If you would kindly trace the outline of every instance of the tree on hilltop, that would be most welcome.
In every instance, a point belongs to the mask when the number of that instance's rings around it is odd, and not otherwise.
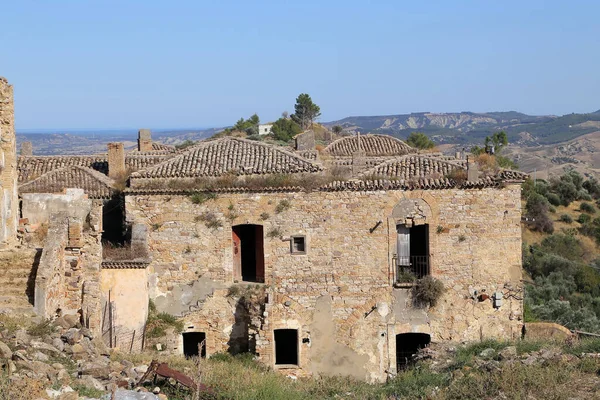
[[[340,135],[342,133],[343,129],[340,125],[336,125],[332,127],[332,132],[336,134],[336,135]]]
[[[421,149],[430,149],[435,147],[435,143],[428,137],[424,133],[420,132],[412,132],[407,139],[407,144],[414,148]]]
[[[309,128],[312,124],[321,114],[320,107],[313,102],[311,98],[308,94],[302,93],[297,97],[295,106],[295,113],[291,115],[292,120],[300,126],[304,130]]]

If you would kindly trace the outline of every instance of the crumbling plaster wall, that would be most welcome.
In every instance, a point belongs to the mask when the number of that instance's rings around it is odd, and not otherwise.
[[[131,222],[143,222],[149,226],[149,246],[153,260],[149,268],[151,298],[168,295],[182,285],[191,285],[201,277],[228,285],[234,282],[231,225],[248,224],[264,225],[265,283],[270,293],[262,329],[257,339],[256,351],[266,364],[274,365],[273,329],[298,327],[301,340],[298,373],[357,373],[357,360],[367,359],[364,368],[366,379],[384,379],[386,370],[395,370],[395,334],[407,332],[429,333],[434,341],[466,341],[492,337],[515,337],[520,333],[522,308],[521,269],[520,186],[515,184],[501,189],[406,191],[224,194],[202,204],[193,204],[187,196],[153,195],[130,195],[126,197],[127,219]],[[419,217],[429,225],[431,274],[445,283],[446,291],[435,308],[414,309],[409,290],[392,288],[394,272],[392,262],[396,241],[397,205],[408,198],[427,205]],[[334,368],[328,368],[311,350],[319,336],[311,338],[315,320],[322,319],[325,312],[335,326],[335,342],[344,348]],[[479,302],[472,298],[473,292],[485,290],[488,294],[503,290],[506,296],[502,307],[495,309],[490,301]],[[289,239],[290,235],[306,235],[307,255],[291,255]],[[213,214],[222,226],[209,229],[202,220],[193,218],[208,212]],[[289,201],[290,207],[279,213],[275,210],[282,200]],[[317,299],[330,298],[330,307],[317,307]],[[283,237],[270,237],[277,228]]]
[[[111,318],[113,333],[113,347],[128,351],[141,351],[141,339],[148,312],[148,283],[147,272],[145,268],[139,269],[102,269],[100,275],[101,308],[102,310],[104,339],[111,335],[106,334],[111,327]],[[108,310],[109,304],[109,298],[112,308],[110,315]]]
[[[21,207],[22,217],[28,219],[29,224],[42,224],[48,222],[51,215],[63,212],[81,219],[85,220],[86,216],[90,214],[92,205],[85,194],[83,189],[67,189],[65,194],[35,193],[23,193],[21,196],[22,202]]]
[[[14,111],[13,88],[4,77],[0,77],[0,243],[4,242],[11,243],[15,242],[18,216],[17,175],[16,137],[14,123]]]

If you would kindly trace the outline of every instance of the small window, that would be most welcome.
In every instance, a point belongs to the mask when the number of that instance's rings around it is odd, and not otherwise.
[[[292,236],[291,241],[291,250],[292,254],[306,254],[306,240],[305,236]]]

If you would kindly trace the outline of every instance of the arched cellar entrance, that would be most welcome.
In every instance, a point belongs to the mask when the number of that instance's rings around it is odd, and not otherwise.
[[[414,363],[414,357],[419,350],[428,346],[431,342],[431,338],[429,334],[421,333],[405,333],[396,335],[396,356],[397,370],[399,371]]]

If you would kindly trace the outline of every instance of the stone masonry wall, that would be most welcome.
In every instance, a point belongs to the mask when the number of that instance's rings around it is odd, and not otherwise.
[[[16,166],[17,162],[16,151],[16,140],[14,122],[14,113],[13,88],[5,78],[0,77],[0,243],[5,242],[15,242],[16,236],[18,213],[17,180],[17,175]]]
[[[150,195],[126,196],[127,219],[131,222],[147,224],[152,262],[149,268],[149,295],[158,303],[181,302],[193,311],[181,314],[188,323],[201,322],[204,308],[222,308],[226,314],[236,316],[231,301],[217,299],[225,291],[219,288],[234,284],[232,238],[232,226],[240,224],[263,225],[264,235],[265,283],[268,295],[262,326],[255,337],[257,354],[266,364],[274,366],[274,329],[299,329],[299,365],[286,372],[298,374],[343,374],[371,380],[384,380],[387,371],[395,371],[397,333],[416,332],[430,334],[433,341],[471,341],[491,337],[511,338],[520,335],[522,315],[520,201],[520,185],[508,185],[504,188],[469,190],[222,194],[201,204],[193,204],[187,196]],[[394,288],[393,258],[396,251],[396,225],[407,220],[429,224],[429,243],[431,274],[443,282],[446,289],[438,304],[431,308],[414,306],[410,289]],[[206,329],[207,343],[216,351],[222,350],[227,334],[237,329],[235,318],[226,318],[216,327],[209,318],[200,329]],[[307,252],[302,255],[291,254],[289,238],[295,235],[306,236]],[[491,300],[478,301],[475,294],[483,292],[491,296],[502,291],[503,304],[495,309]],[[406,202],[415,204],[415,213],[406,215]],[[201,282],[207,290],[185,291]],[[188,294],[184,296],[171,296],[176,291]],[[216,339],[221,345],[210,343]]]
[[[100,334],[101,322],[100,293],[100,267],[102,255],[101,244],[101,237],[102,205],[100,201],[92,201],[91,210],[85,219],[74,216],[70,216],[64,212],[51,214],[48,230],[48,234],[42,253],[36,276],[35,286],[34,305],[36,313],[44,318],[50,318],[56,315],[58,310],[64,314],[80,314],[82,322],[96,334]]]

